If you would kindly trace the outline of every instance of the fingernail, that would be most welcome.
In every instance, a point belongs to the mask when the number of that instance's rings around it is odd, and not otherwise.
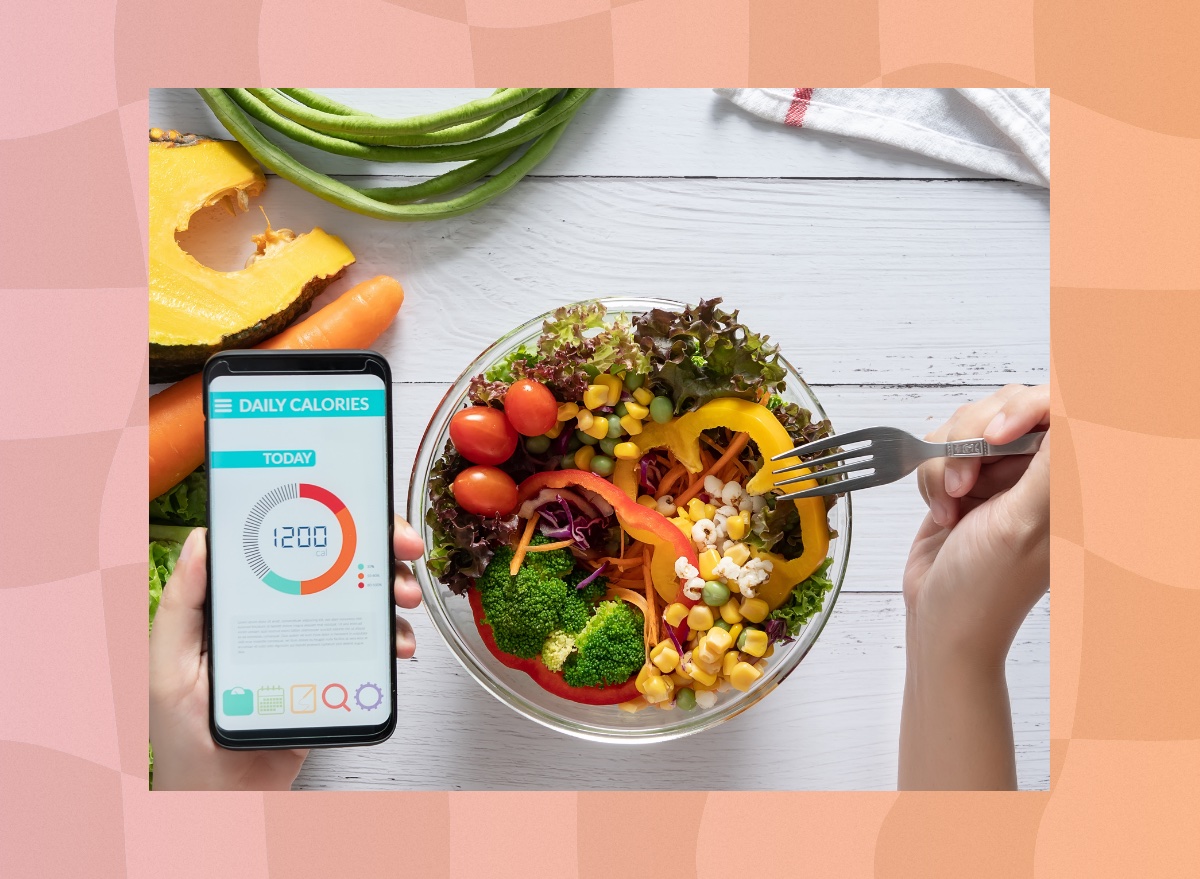
[[[1000,432],[1006,420],[1005,414],[1002,411],[995,416],[984,431],[985,438],[998,435]]]
[[[939,526],[946,527],[949,520],[949,507],[944,501],[936,500],[931,503],[931,512],[934,520]]]
[[[961,484],[961,479],[956,470],[948,468],[945,472],[945,487],[948,494],[954,496]]]
[[[397,532],[400,537],[405,540],[419,540],[419,536],[411,524],[403,519],[397,519]]]

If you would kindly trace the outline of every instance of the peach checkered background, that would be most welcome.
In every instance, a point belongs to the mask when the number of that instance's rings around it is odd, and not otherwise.
[[[86,0],[16,0],[0,11],[7,50],[0,55],[0,277],[7,335],[0,391],[0,875],[324,877],[342,875],[605,877],[619,871],[679,879],[737,874],[863,877],[1200,876],[1200,583],[1195,570],[1200,498],[1200,307],[1196,231],[1200,226],[1200,118],[1194,48],[1200,43],[1200,6],[1190,0],[1133,5],[1115,0],[539,0]],[[1052,704],[1052,790],[1048,793],[984,794],[661,793],[147,794],[144,488],[146,475],[145,251],[147,87],[217,84],[432,85],[1041,85],[1053,89],[1052,293],[1054,413]],[[756,845],[753,853],[728,841],[731,814]]]

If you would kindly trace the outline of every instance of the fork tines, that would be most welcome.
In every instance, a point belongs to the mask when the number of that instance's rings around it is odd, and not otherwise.
[[[870,438],[862,436],[866,431],[854,431],[846,434],[830,436],[804,444],[772,458],[772,462],[808,455],[816,455],[831,450],[830,454],[775,469],[776,475],[805,469],[810,472],[777,482],[777,487],[807,482],[812,484],[817,479],[855,474],[847,479],[837,479],[830,483],[818,485],[780,496],[779,500],[789,500],[837,494],[849,490],[844,482],[856,482],[874,475],[874,458],[871,450],[872,442]],[[837,461],[844,461],[839,466],[817,470]],[[861,444],[854,448],[843,448],[856,443]]]

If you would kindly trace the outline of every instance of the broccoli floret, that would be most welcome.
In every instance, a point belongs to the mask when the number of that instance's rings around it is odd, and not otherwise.
[[[476,584],[480,590],[485,622],[491,626],[498,647],[502,651],[523,658],[533,658],[539,655],[549,635],[558,628],[570,633],[581,631],[588,619],[588,608],[561,577],[573,570],[574,560],[567,550],[527,554],[516,577],[510,576],[509,567],[514,553],[511,548],[505,547],[498,550]],[[535,542],[546,542],[544,538],[535,538]]]
[[[543,646],[541,656],[543,663],[552,671],[559,671],[562,667],[564,662],[574,649],[575,641],[571,635],[561,630],[557,630],[550,635]]]
[[[604,601],[597,606],[595,614],[575,639],[577,652],[568,657],[563,667],[564,680],[571,686],[601,686],[622,684],[644,664],[643,621],[641,613],[623,601]]]

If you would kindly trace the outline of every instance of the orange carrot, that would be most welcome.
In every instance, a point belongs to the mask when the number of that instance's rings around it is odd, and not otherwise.
[[[650,562],[650,548],[643,544],[643,572],[644,584],[647,606],[645,620],[645,630],[647,659],[649,655],[649,649],[658,643],[658,621],[655,597],[656,591],[651,577]]]
[[[686,474],[686,468],[681,464],[675,464],[664,476],[659,485],[656,494],[656,498],[661,498],[666,495],[678,480]]]
[[[539,517],[537,514],[531,516],[527,522],[520,539],[514,555],[510,563],[510,576],[516,576],[520,568],[522,562],[530,545]]]
[[[403,288],[394,278],[379,276],[356,285],[319,311],[258,346],[263,349],[365,348],[370,346],[391,323],[403,302]],[[204,461],[204,424],[201,375],[197,374],[184,379],[150,398],[149,405],[149,494],[152,499],[175,486]]]
[[[526,547],[526,553],[549,551],[565,548],[571,546],[575,541],[571,539],[567,539],[551,543],[538,545],[530,545]]]
[[[686,504],[702,488],[704,480],[707,476],[712,474],[722,466],[735,458],[744,449],[750,438],[748,433],[740,432],[733,438],[723,456],[700,473],[684,492],[675,499],[676,506]]]
[[[618,598],[628,602],[639,608],[645,616],[647,610],[645,600],[643,596],[629,589],[610,586],[605,596],[605,600],[613,600]]]

